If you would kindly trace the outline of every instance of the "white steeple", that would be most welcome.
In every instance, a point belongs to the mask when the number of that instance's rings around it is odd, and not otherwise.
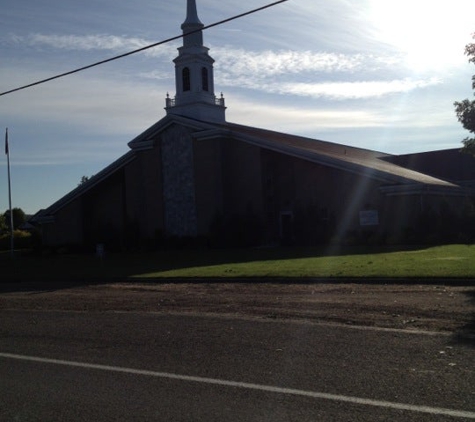
[[[174,99],[170,98],[167,93],[166,104],[167,114],[179,115],[206,121],[225,122],[225,108],[224,97],[216,98],[214,91],[213,59],[208,54],[209,49],[203,45],[203,35],[202,30],[204,26],[199,19],[195,0],[187,0],[187,16],[181,27],[183,31],[183,46],[178,49],[179,54],[175,61],[176,95]]]

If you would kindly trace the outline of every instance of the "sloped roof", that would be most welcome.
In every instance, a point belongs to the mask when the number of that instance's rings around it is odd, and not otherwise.
[[[453,188],[457,186],[444,180],[400,166],[385,160],[391,155],[380,152],[308,138],[257,128],[230,123],[221,126],[228,131],[231,137],[320,164],[362,175],[377,179],[388,184],[421,184]]]
[[[211,123],[180,116],[170,114],[160,120],[128,143],[131,150],[84,183],[70,192],[46,209],[37,213],[30,221],[35,222],[46,220],[58,210],[72,201],[136,158],[136,152],[153,148],[154,140],[167,128],[175,124],[183,125],[191,129],[196,139],[222,138],[222,137],[234,139],[305,160],[360,175],[364,175],[382,182],[389,188],[400,192],[414,193],[417,189],[434,192],[439,191],[462,191],[461,187],[448,181],[397,164],[400,160],[395,156],[376,151],[273,131],[264,129],[231,123]]]
[[[134,151],[129,151],[118,159],[90,178],[85,182],[81,184],[54,203],[47,208],[39,211],[28,221],[34,224],[41,222],[46,222],[51,215],[91,189],[103,180],[123,167],[130,162],[135,159],[136,155]]]
[[[445,180],[398,165],[391,161],[392,155],[381,152],[309,138],[264,129],[231,123],[211,123],[180,116],[168,115],[127,144],[134,150],[151,148],[154,140],[161,131],[174,124],[180,124],[188,127],[194,132],[193,136],[198,139],[203,139],[213,137],[228,137],[313,162],[353,173],[370,177],[391,185],[397,184],[410,185],[414,184],[453,188],[458,186]]]

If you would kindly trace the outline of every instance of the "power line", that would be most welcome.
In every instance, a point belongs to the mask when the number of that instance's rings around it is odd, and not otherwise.
[[[149,49],[184,37],[185,36],[197,32],[221,25],[228,22],[244,17],[288,1],[289,0],[280,0],[235,16],[207,25],[200,29],[188,32],[188,33],[172,37],[126,53],[119,55],[85,66],[60,74],[41,80],[22,86],[0,93],[0,97],[9,94],[48,82],[86,70],[97,66],[123,58]]]

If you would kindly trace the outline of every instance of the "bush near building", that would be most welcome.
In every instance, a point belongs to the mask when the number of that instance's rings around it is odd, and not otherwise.
[[[31,232],[20,230],[14,230],[14,249],[28,249],[33,247],[33,240],[34,236]],[[6,250],[10,249],[11,245],[11,237],[10,233],[3,233],[0,237],[0,250]]]

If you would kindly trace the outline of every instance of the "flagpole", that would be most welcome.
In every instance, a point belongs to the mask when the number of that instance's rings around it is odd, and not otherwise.
[[[12,209],[11,188],[11,184],[10,163],[10,159],[8,139],[8,128],[6,128],[5,137],[5,153],[7,156],[8,179],[8,193],[9,199],[10,221],[11,234],[10,243],[10,247],[12,259],[14,256],[14,237],[13,214]]]

